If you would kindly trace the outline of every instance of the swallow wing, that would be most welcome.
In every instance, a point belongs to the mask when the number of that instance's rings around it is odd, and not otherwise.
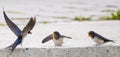
[[[97,33],[97,37],[100,39],[105,41],[106,42],[111,42],[109,41],[113,42],[114,42],[114,41],[106,38],[98,34]]]
[[[30,32],[33,28],[34,27],[36,22],[36,18],[32,18],[32,16],[29,21],[25,27],[24,28],[22,32],[22,36],[23,35],[29,34],[27,33]]]
[[[16,36],[17,36],[21,35],[21,31],[16,24],[13,23],[6,14],[5,11],[3,11],[4,17],[7,24],[9,28],[13,31]]]
[[[64,36],[66,35],[61,35],[62,38],[65,38],[72,39],[72,37]]]
[[[53,39],[52,34],[48,36],[42,40],[42,43],[44,43],[52,39],[52,37]]]

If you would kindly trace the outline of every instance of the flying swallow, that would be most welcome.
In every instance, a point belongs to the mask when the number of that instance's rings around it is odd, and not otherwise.
[[[44,43],[52,39],[56,47],[57,46],[62,46],[63,40],[63,38],[73,39],[72,38],[67,36],[61,35],[58,31],[54,31],[54,32],[42,40],[42,43]]]
[[[7,47],[7,48],[11,49],[11,53],[9,54],[13,54],[12,53],[17,46],[18,45],[22,43],[23,39],[23,37],[24,39],[27,34],[31,34],[31,31],[35,25],[36,21],[36,18],[31,17],[29,21],[26,26],[25,26],[23,30],[20,30],[18,26],[10,20],[8,16],[6,15],[5,11],[3,11],[4,17],[6,22],[8,26],[17,37],[16,41],[14,43]]]
[[[98,45],[103,44],[109,42],[111,42],[116,43],[114,41],[106,38],[100,35],[93,31],[89,31],[88,33],[88,37],[89,35]]]

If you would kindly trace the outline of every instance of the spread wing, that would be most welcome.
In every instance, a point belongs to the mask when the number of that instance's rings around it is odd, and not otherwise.
[[[61,35],[62,38],[65,38],[72,39],[72,37],[64,36],[66,35]]]
[[[98,39],[101,39],[107,42],[112,41],[110,42],[114,42],[114,41],[106,38],[96,33],[96,36],[100,38]]]
[[[21,31],[16,24],[13,23],[6,14],[5,11],[3,11],[4,17],[7,24],[9,28],[13,31],[16,36],[17,36],[21,35]]]
[[[43,43],[44,43],[52,39],[53,38],[51,33],[50,35],[43,39],[42,42]]]
[[[36,22],[36,18],[32,18],[32,16],[29,21],[25,27],[24,28],[22,32],[22,35],[26,34],[25,35],[29,33],[27,32],[30,32],[33,28],[34,27]]]

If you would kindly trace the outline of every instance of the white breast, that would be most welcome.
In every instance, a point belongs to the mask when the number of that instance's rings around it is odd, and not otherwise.
[[[53,39],[55,46],[61,46],[63,42],[63,38],[60,38],[57,40],[53,38]]]
[[[97,44],[104,44],[104,40],[97,38],[99,37],[94,37],[93,41],[94,40]]]

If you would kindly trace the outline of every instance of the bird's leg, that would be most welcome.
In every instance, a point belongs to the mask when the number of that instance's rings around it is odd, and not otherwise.
[[[21,43],[21,46],[23,46],[22,42],[24,41],[21,41],[20,45]]]
[[[23,46],[22,42],[21,45],[22,46]]]
[[[100,46],[102,44],[95,44],[95,46]]]

